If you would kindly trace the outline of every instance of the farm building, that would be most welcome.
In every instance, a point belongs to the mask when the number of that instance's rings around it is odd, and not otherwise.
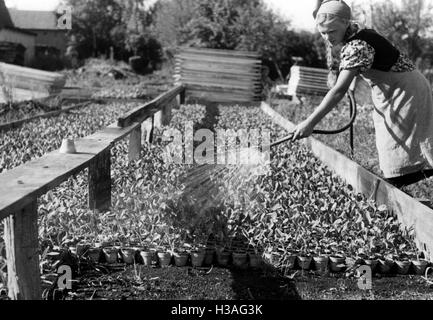
[[[23,30],[15,26],[12,20],[9,12],[5,5],[3,0],[0,0],[0,61],[21,65],[28,64],[34,56],[35,52],[36,34],[26,30]]]
[[[36,35],[35,46],[35,55],[45,54],[48,50],[49,54],[60,56],[66,52],[67,40],[65,30],[57,28],[57,19],[58,21],[57,13],[53,11],[32,11],[26,10],[8,9],[13,23],[16,27],[35,34]]]

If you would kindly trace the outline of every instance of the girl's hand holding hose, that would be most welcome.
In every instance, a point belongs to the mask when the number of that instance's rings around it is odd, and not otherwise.
[[[293,130],[293,134],[292,141],[294,141],[300,139],[309,137],[313,132],[314,127],[308,119],[303,121],[296,126],[294,132]]]

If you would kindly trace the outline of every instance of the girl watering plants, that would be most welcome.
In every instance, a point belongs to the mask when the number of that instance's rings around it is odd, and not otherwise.
[[[380,167],[386,180],[399,187],[414,183],[422,179],[433,175],[433,101],[431,88],[427,80],[408,58],[386,39],[372,29],[362,28],[351,20],[351,9],[345,2],[337,0],[325,1],[317,0],[317,7],[313,14],[316,20],[317,29],[330,47],[341,44],[339,72],[335,83],[312,114],[306,119],[297,125],[294,131],[293,140],[304,138],[310,136],[318,122],[336,106],[346,93],[353,79],[359,75],[370,85],[374,107],[373,116]],[[328,63],[333,59],[328,57]]]

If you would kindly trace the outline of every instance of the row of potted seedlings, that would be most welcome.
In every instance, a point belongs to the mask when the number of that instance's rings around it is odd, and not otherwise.
[[[426,259],[403,257],[397,258],[389,256],[385,257],[381,256],[370,257],[362,255],[355,258],[349,257],[345,257],[342,255],[321,255],[317,256],[309,255],[299,255],[293,254],[285,256],[279,253],[264,253],[265,260],[272,265],[288,270],[295,269],[307,271],[315,271],[320,274],[326,274],[330,272],[335,273],[353,270],[362,265],[370,266],[373,274],[397,274],[404,275],[411,274],[424,275],[427,269],[431,264]]]
[[[389,255],[385,256],[369,256],[361,254],[354,258],[346,257],[342,254],[326,254],[318,255],[275,251],[260,253],[252,247],[236,246],[230,248],[217,245],[199,246],[168,250],[162,247],[154,248],[112,245],[93,247],[88,244],[78,244],[70,250],[79,257],[85,257],[95,263],[101,263],[114,264],[119,262],[129,264],[143,264],[147,266],[158,265],[162,267],[172,265],[181,267],[188,265],[195,267],[208,266],[216,264],[222,267],[232,266],[243,269],[252,268],[260,268],[266,263],[278,268],[286,270],[296,269],[307,271],[315,271],[319,274],[335,273],[353,270],[362,265],[367,265],[371,267],[373,274],[398,274],[402,275],[411,274],[424,275],[430,264],[427,260],[412,256],[404,255],[397,257]]]
[[[232,251],[222,248],[199,247],[194,249],[187,249],[169,250],[162,248],[127,247],[115,246],[91,247],[88,245],[83,245],[77,244],[76,249],[72,248],[72,252],[79,257],[86,258],[94,263],[103,263],[112,264],[121,263],[132,264],[136,263],[148,266],[158,265],[162,267],[172,265],[180,267],[190,265],[194,267],[209,266],[215,264],[224,267],[232,266],[244,269],[249,268],[260,268],[262,264],[262,256],[250,250],[238,250]]]

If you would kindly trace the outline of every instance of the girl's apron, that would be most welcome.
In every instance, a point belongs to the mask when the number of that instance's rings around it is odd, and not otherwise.
[[[379,158],[379,163],[385,178],[391,178],[415,172],[422,169],[433,168],[433,107],[432,90],[428,81],[417,69],[411,72],[385,72],[372,69],[362,72],[362,77],[370,84],[372,91],[372,97],[374,105],[373,117],[376,135],[376,142]]]

